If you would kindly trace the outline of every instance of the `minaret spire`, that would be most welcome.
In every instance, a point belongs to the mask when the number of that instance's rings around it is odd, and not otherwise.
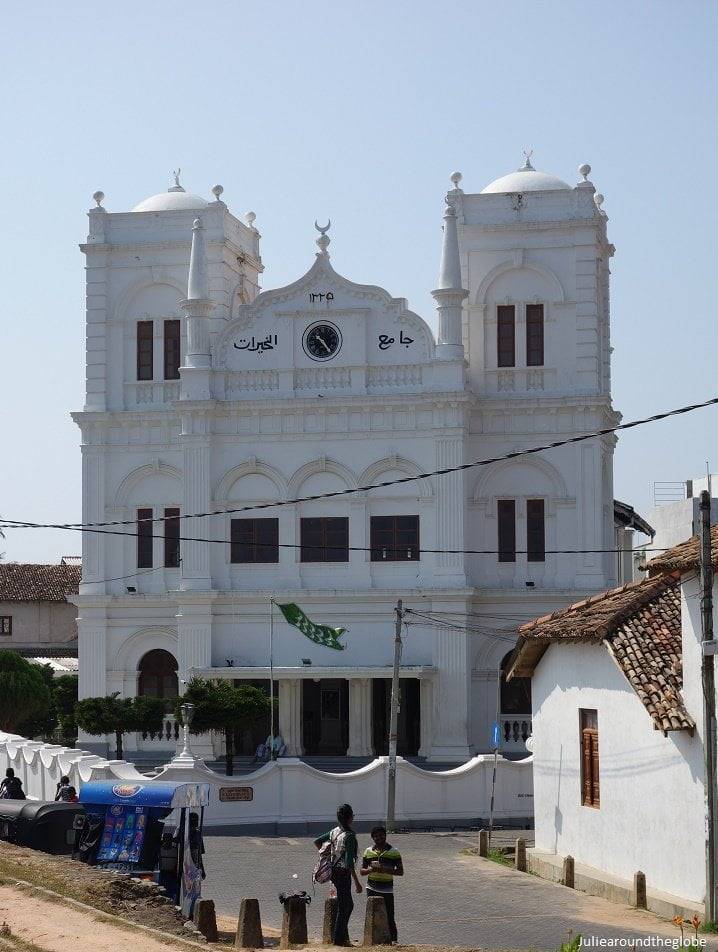
[[[214,306],[209,294],[203,223],[198,217],[193,224],[188,281],[187,298],[181,303],[186,315],[187,343],[185,359],[181,369],[181,399],[200,400],[210,398],[210,381],[211,357],[208,320],[211,316]]]
[[[191,248],[187,297],[188,301],[208,300],[208,295],[207,275],[203,223],[198,217],[193,224],[192,243]]]
[[[462,285],[456,215],[453,205],[447,204],[444,216],[443,239],[438,290],[462,290]]]
[[[454,206],[447,201],[444,219],[442,252],[438,288],[431,293],[436,301],[439,316],[438,353],[449,359],[463,356],[462,331],[462,303],[469,293],[463,288],[462,283],[456,213]]]

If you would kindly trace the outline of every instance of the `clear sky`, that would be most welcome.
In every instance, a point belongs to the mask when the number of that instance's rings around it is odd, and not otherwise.
[[[612,287],[613,403],[627,419],[716,395],[716,241],[718,3],[698,2],[437,2],[433,0],[361,0],[325,2],[106,0],[39,1],[3,7],[0,104],[2,118],[0,256],[3,286],[0,332],[0,512],[5,518],[78,522],[81,514],[79,432],[68,416],[83,403],[84,270],[78,243],[84,240],[92,192],[101,187],[110,211],[127,210],[143,198],[169,187],[171,170],[181,165],[184,184],[206,196],[216,182],[225,186],[224,199],[236,215],[254,209],[262,236],[263,288],[285,284],[307,271],[315,253],[313,221],[332,217],[332,263],[350,279],[384,286],[434,323],[431,291],[437,275],[443,197],[454,169],[464,173],[464,190],[473,192],[522,163],[521,149],[534,148],[534,166],[575,183],[579,163],[590,162],[593,182],[606,197],[610,239],[616,244]],[[626,433],[616,451],[615,495],[645,510],[651,505],[653,480],[678,480],[703,473],[708,458],[718,470],[718,408]],[[76,533],[14,529],[0,546],[13,561],[50,561],[81,550]]]

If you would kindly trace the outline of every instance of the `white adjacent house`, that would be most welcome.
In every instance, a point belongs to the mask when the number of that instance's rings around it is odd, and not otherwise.
[[[385,750],[396,599],[412,609],[403,658],[400,753],[454,763],[488,747],[500,679],[504,751],[523,753],[531,722],[528,695],[499,676],[521,622],[611,584],[617,576],[613,552],[612,437],[440,476],[423,475],[614,424],[610,385],[609,261],[614,251],[587,165],[575,187],[526,163],[474,194],[462,191],[458,172],[446,197],[442,259],[437,289],[438,335],[401,299],[376,286],[355,283],[334,271],[324,226],[305,274],[286,287],[259,292],[260,238],[252,212],[242,221],[230,212],[217,185],[211,202],[176,185],[127,211],[107,212],[97,192],[84,251],[87,263],[87,381],[85,409],[73,415],[82,433],[84,523],[117,522],[116,534],[85,534],[79,608],[80,696],[174,693],[194,674],[267,686],[269,677],[269,598],[296,603],[316,622],[347,627],[342,654],[313,644],[276,617],[273,664],[279,694],[279,727],[291,754],[368,756]],[[239,752],[250,753],[266,726],[236,739]],[[357,492],[358,488],[409,476],[413,481]]]
[[[591,597],[522,627],[508,677],[531,678],[533,709],[534,798],[536,843],[529,860],[531,870],[560,879],[562,858],[570,854],[575,860],[577,886],[626,901],[629,897],[635,872],[645,873],[649,907],[663,913],[701,911],[705,898],[705,827],[700,603],[697,570],[700,561],[696,536],[650,562],[648,578]],[[713,566],[718,565],[718,527],[712,527]]]

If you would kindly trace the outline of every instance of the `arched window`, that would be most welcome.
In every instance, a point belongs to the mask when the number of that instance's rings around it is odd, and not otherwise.
[[[138,695],[163,698],[177,697],[178,693],[177,661],[171,653],[162,649],[156,649],[144,654],[139,664]]]
[[[500,700],[501,713],[515,715],[530,716],[532,712],[531,697],[531,678],[514,677],[511,681],[506,681],[506,671],[512,652],[508,652],[502,660],[501,667]]]

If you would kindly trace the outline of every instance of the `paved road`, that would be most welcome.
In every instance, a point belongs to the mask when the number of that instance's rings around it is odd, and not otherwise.
[[[407,833],[391,837],[404,856],[406,876],[397,883],[397,918],[401,943],[421,943],[491,949],[556,949],[571,931],[575,935],[631,939],[653,935],[680,937],[677,928],[657,917],[558,886],[489,861],[461,854],[462,849],[477,843],[470,834]],[[259,898],[264,924],[279,927],[282,913],[277,893],[305,888],[311,895],[311,874],[316,856],[310,838],[205,836],[208,877],[202,895],[214,899],[219,913],[236,916],[242,895]],[[320,935],[325,887],[319,887],[309,912],[310,934]],[[361,939],[365,896],[359,896],[349,932],[355,941]],[[361,834],[360,849],[367,845],[368,835]],[[718,948],[711,940],[710,949]]]

